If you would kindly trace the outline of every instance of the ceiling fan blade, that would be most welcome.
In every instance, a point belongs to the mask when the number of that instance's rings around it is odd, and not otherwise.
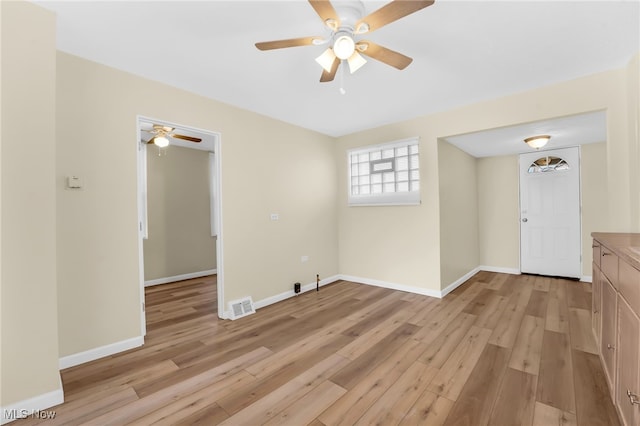
[[[357,43],[357,50],[362,54],[370,57],[400,70],[405,69],[413,60],[413,59],[402,54],[369,41],[361,41]]]
[[[202,141],[202,139],[201,138],[197,138],[184,135],[176,134],[172,134],[168,135],[174,138],[179,139],[180,139],[192,142],[198,143]]]
[[[337,13],[330,2],[331,1],[325,0],[309,0],[309,2],[319,16],[326,25],[333,30],[336,30],[340,25],[340,21]]]
[[[356,22],[355,27],[355,32],[359,34],[374,31],[386,25],[413,13],[433,4],[435,0],[394,0]]]
[[[147,141],[142,141],[143,143],[148,144],[153,144],[154,142],[155,136],[153,137]]]
[[[324,69],[320,79],[320,82],[329,82],[334,80],[338,67],[340,63],[341,62],[339,58],[335,57],[331,67],[331,70],[328,72]]]
[[[314,42],[314,40],[322,41],[322,37],[304,37],[300,38],[288,39],[272,41],[255,43],[255,45],[258,49],[263,51],[284,48],[312,45]]]

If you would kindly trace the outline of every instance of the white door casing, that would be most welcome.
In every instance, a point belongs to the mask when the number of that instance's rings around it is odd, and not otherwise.
[[[560,149],[521,154],[519,163],[520,177],[520,216],[521,272],[544,275],[577,278],[581,278],[581,223],[580,190],[580,156],[578,146]]]

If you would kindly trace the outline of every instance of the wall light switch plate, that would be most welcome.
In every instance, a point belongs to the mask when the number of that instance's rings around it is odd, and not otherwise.
[[[301,256],[301,262],[303,263],[308,262],[309,258],[310,257],[306,255],[302,255],[304,256]]]
[[[83,181],[80,177],[74,176],[68,176],[66,182],[68,190],[69,189],[82,189],[83,187]]]
[[[275,213],[273,213],[270,215],[270,219],[273,221],[278,221],[279,219],[279,214]]]

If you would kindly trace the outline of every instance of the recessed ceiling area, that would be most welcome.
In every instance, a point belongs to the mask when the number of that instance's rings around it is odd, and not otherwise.
[[[624,67],[640,49],[640,1],[466,1],[436,0],[434,4],[383,27],[367,36],[369,40],[413,58],[413,62],[402,71],[372,59],[352,75],[344,63],[333,82],[319,83],[322,68],[315,60],[327,47],[313,45],[267,51],[257,50],[255,42],[314,36],[326,37],[328,29],[307,1],[34,1],[57,14],[57,45],[59,50],[292,124],[334,137],[529,90],[599,72]],[[387,1],[364,1],[364,13],[368,14],[385,5]],[[346,92],[343,96],[339,90],[342,85]]]
[[[446,137],[445,140],[476,158],[519,154],[535,151],[524,142],[525,138],[538,135],[548,135],[552,137],[542,150],[547,150],[571,146],[575,146],[606,141],[606,111],[597,111],[582,114],[545,120],[517,125]]]

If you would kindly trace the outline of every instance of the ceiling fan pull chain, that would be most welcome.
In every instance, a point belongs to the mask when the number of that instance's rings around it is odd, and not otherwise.
[[[340,94],[345,95],[346,93],[346,91],[344,87],[344,81],[345,67],[342,67],[340,73],[340,86],[339,90]]]

